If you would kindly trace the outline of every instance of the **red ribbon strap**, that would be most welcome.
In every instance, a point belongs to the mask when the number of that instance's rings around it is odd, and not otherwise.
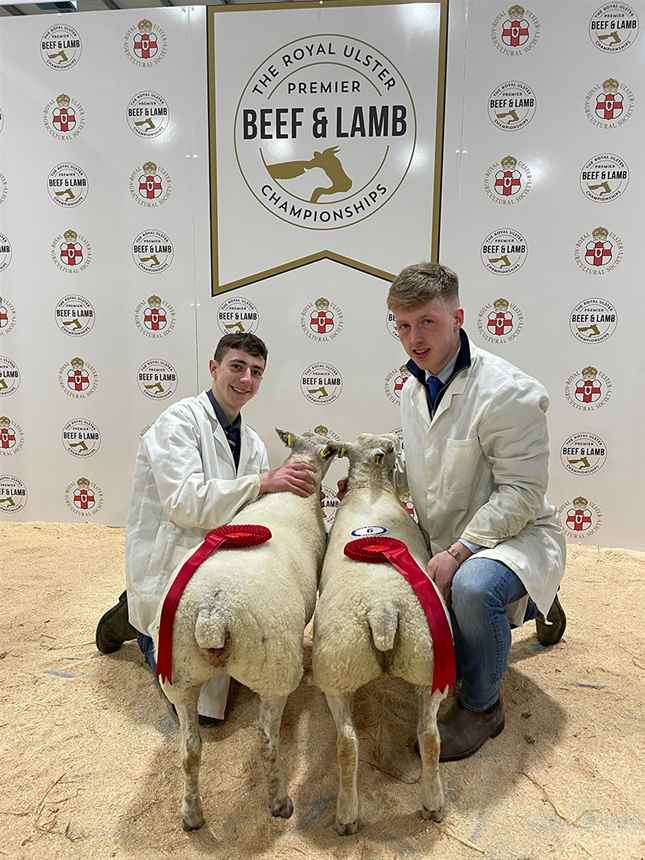
[[[413,589],[425,614],[433,640],[434,660],[432,692],[455,686],[456,678],[455,654],[452,634],[444,606],[433,583],[416,562],[403,542],[397,539],[385,537],[365,537],[351,541],[345,545],[344,552],[350,559],[372,563],[387,561],[400,572]]]
[[[226,548],[250,547],[264,543],[272,537],[270,530],[264,526],[252,525],[225,525],[209,532],[203,542],[181,567],[166,595],[162,608],[159,631],[157,662],[157,676],[172,683],[172,655],[173,627],[176,610],[182,595],[188,583],[199,566],[219,548],[226,543]]]

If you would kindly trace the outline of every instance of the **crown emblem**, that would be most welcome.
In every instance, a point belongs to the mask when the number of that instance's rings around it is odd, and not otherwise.
[[[400,373],[405,376],[409,375],[409,371],[406,365],[402,365],[399,369]]]
[[[72,229],[68,229],[63,234],[64,238],[69,242],[76,242],[78,236],[77,232]]]
[[[11,423],[11,419],[6,416],[0,416],[0,427],[9,427]]]
[[[161,307],[162,301],[160,297],[156,295],[153,295],[148,298],[148,305],[151,307]]]
[[[328,435],[329,429],[324,425],[321,424],[316,426],[313,430],[315,434],[324,436]],[[1,418],[0,421],[2,420]]]
[[[577,508],[586,508],[588,505],[588,500],[584,497],[580,496],[573,499],[573,505]]]
[[[60,108],[68,107],[71,101],[71,99],[68,95],[64,94],[60,94],[60,95],[56,97],[56,102]]]
[[[617,94],[619,87],[619,82],[614,79],[608,79],[602,83],[602,87],[605,93],[610,94]]]
[[[508,310],[510,304],[509,301],[503,298],[499,298],[493,302],[494,306],[496,310],[504,312]]]
[[[137,25],[138,30],[142,33],[148,33],[152,28],[152,22],[147,19],[142,19]]]
[[[519,18],[523,17],[525,13],[525,9],[520,5],[514,5],[509,8],[508,12],[509,16],[515,18]]]
[[[592,231],[592,235],[594,239],[604,241],[608,236],[608,231],[605,227],[599,226]]]
[[[583,368],[581,372],[583,377],[589,380],[593,380],[597,378],[598,371],[594,366],[588,366],[590,367]]]
[[[90,482],[87,478],[83,477],[80,477],[76,482],[79,488],[89,488],[90,486]]]
[[[502,167],[509,169],[514,169],[517,164],[517,160],[513,156],[507,155],[501,159],[501,163]]]
[[[152,174],[156,173],[157,169],[157,165],[152,161],[148,161],[143,164],[143,170],[147,173]]]
[[[80,369],[84,367],[84,360],[79,357],[75,357],[70,360],[70,365],[75,368]]]
[[[318,310],[327,310],[330,305],[330,301],[324,297],[320,297],[315,301],[315,305]]]

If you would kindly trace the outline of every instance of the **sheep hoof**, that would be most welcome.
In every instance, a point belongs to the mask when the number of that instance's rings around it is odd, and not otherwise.
[[[356,820],[346,823],[342,823],[337,820],[336,823],[335,828],[337,832],[340,836],[352,835],[358,832],[359,826],[359,822],[357,818]]]
[[[435,810],[430,810],[423,805],[420,811],[423,818],[427,820],[431,820],[437,822],[443,821],[445,814],[443,806]]]
[[[196,809],[198,810],[190,811],[186,810],[182,812],[182,829],[187,832],[199,829],[204,825],[205,821],[201,809]]]
[[[290,818],[293,813],[294,808],[292,800],[288,796],[283,799],[274,801],[271,807],[271,813],[273,817],[286,819]]]

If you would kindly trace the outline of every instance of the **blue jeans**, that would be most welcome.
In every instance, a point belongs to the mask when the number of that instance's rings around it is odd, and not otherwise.
[[[156,665],[154,649],[154,644],[152,638],[144,634],[138,632],[137,641],[146,663],[153,673],[156,675]]]
[[[462,684],[458,695],[461,706],[473,711],[482,711],[493,705],[499,699],[502,677],[506,668],[511,642],[511,626],[506,615],[506,606],[526,595],[526,589],[515,573],[502,563],[488,558],[479,558],[475,555],[463,563],[453,578],[451,591],[452,605],[451,609],[457,664],[457,678]],[[523,621],[534,619],[538,610],[530,599]]]

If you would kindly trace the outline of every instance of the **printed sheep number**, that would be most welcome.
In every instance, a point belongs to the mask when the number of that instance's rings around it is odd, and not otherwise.
[[[351,532],[352,536],[356,537],[373,536],[380,535],[384,534],[388,532],[387,528],[383,526],[366,526],[355,529]]]

